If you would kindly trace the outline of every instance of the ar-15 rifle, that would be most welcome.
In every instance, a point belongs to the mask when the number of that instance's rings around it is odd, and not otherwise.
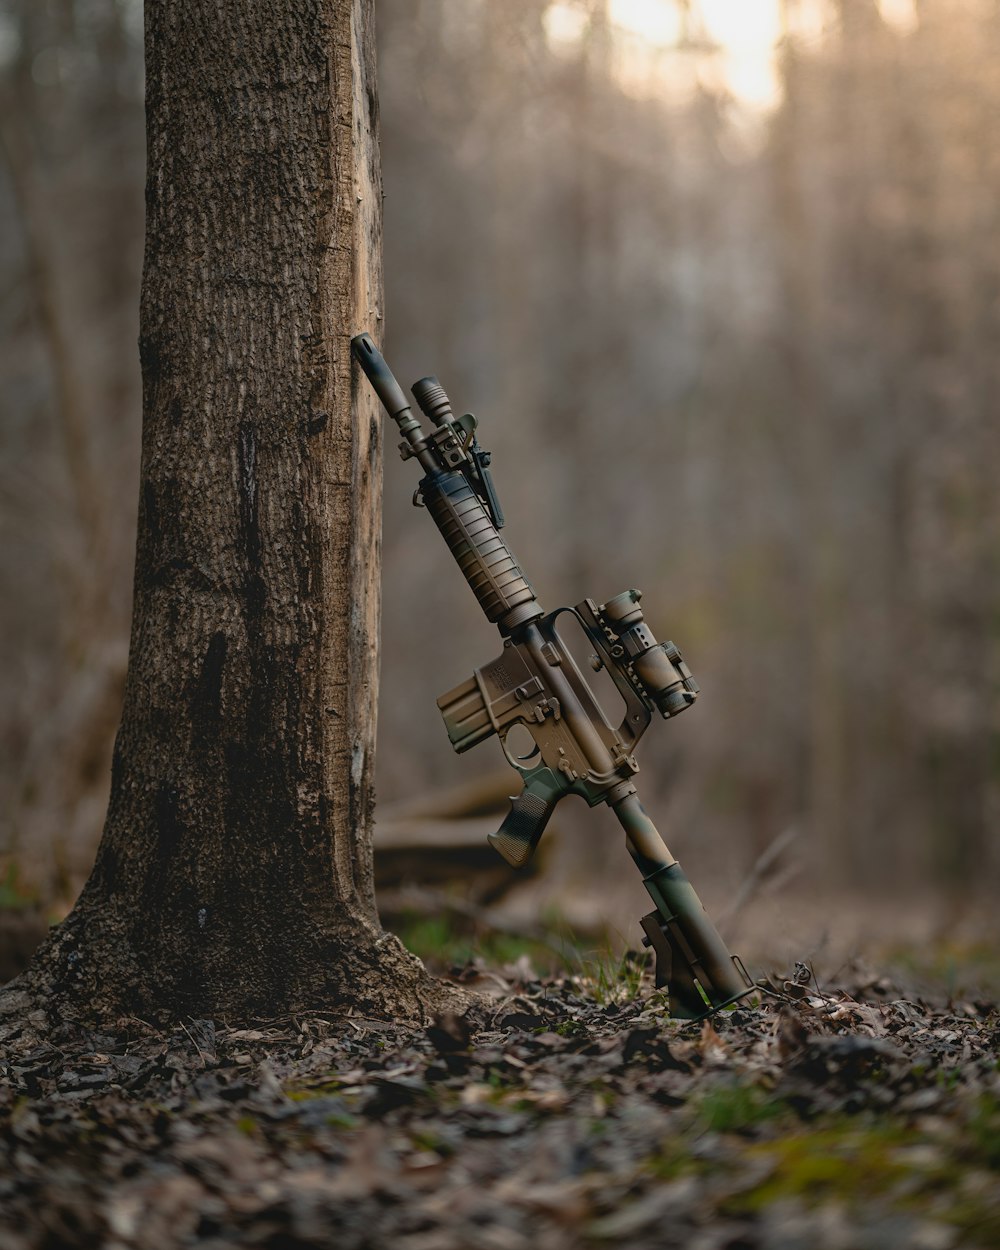
[[[498,530],[505,524],[489,470],[490,455],[477,444],[475,416],[454,417],[447,394],[435,377],[415,382],[411,393],[435,428],[425,433],[399,385],[369,335],[363,333],[352,340],[353,354],[404,437],[400,449],[403,459],[415,458],[425,472],[413,500],[428,509],[489,620],[497,625],[505,643],[502,654],[438,700],[453,748],[462,753],[496,733],[511,764],[520,772],[524,783],[500,829],[487,840],[514,867],[523,866],[530,858],[558,801],[578,794],[592,806],[607,802],[626,831],[627,846],[656,908],[640,921],[656,959],[656,985],[668,987],[672,1015],[699,1019],[751,992],[754,986],[739,959],[731,955],[696,894],[639,801],[632,779],[638,768],[632,752],[656,711],[670,719],[691,706],[699,688],[674,643],[658,643],[643,617],[638,590],[628,590],[599,605],[590,600],[546,614]],[[578,621],[593,652],[590,662],[595,671],[606,669],[625,703],[625,716],[617,728],[609,721],[560,632],[566,617]],[[534,743],[524,756],[514,752],[506,741],[514,726],[526,727]]]

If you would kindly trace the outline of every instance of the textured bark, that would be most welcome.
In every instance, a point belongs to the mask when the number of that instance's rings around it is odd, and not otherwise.
[[[132,637],[123,718],[115,747],[109,812],[95,868],[72,914],[44,947],[19,989],[55,994],[68,1012],[247,1016],[318,1007],[421,1018],[440,1001],[441,990],[376,920],[372,880],[371,821],[377,666],[381,443],[379,415],[368,387],[353,387],[348,339],[364,327],[381,336],[381,185],[377,151],[372,0],[146,0],[148,158],[146,252],[142,297],[143,445]]]

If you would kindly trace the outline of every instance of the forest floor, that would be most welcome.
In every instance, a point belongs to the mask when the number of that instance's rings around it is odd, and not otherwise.
[[[452,1017],[416,1033],[372,1020],[317,1015],[237,1027],[191,1018],[166,1035],[134,1019],[112,1035],[63,1026],[27,1050],[13,1025],[1,1039],[0,1144],[0,1246],[7,1250],[73,1247],[150,1250],[168,1247],[370,1250],[559,1250],[610,1245],[698,1250],[937,1250],[1000,1246],[1000,1022],[996,995],[901,980],[886,971],[843,970],[834,984],[819,983],[805,965],[767,980],[758,1005],[740,1005],[699,1024],[671,1020],[641,958],[628,956],[540,978],[523,958],[495,971],[479,959],[451,972],[493,1003],[479,1028]]]

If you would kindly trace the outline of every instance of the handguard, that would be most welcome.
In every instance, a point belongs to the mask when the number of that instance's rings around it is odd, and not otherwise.
[[[672,1014],[698,1019],[745,996],[754,988],[741,962],[731,954],[638,799],[632,779],[639,769],[632,752],[656,711],[667,720],[690,707],[698,696],[698,686],[674,643],[657,643],[639,605],[641,592],[630,589],[599,605],[591,600],[547,614],[500,532],[503,516],[488,467],[491,457],[476,442],[477,420],[470,414],[455,419],[446,393],[436,378],[424,378],[411,388],[419,406],[436,427],[427,433],[410,409],[403,392],[369,336],[363,333],[352,340],[353,354],[404,437],[399,449],[404,459],[415,458],[424,470],[414,501],[426,506],[489,621],[496,624],[505,642],[502,654],[438,700],[452,746],[460,754],[496,734],[525,784],[490,843],[513,868],[529,862],[558,801],[573,793],[591,804],[608,803],[625,831],[627,849],[640,871],[656,909],[642,919],[645,940],[655,953],[657,986],[667,986]],[[608,672],[624,702],[623,720],[613,725],[559,630],[565,614],[575,617],[592,649],[590,667]],[[531,733],[533,748],[522,756],[508,749],[508,734],[517,725]]]

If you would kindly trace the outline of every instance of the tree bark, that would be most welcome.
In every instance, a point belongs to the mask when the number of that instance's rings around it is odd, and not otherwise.
[[[371,855],[372,780],[377,684],[381,454],[380,416],[370,388],[353,383],[349,338],[366,327],[381,338],[381,177],[377,152],[373,0],[146,0],[148,212],[139,340],[143,379],[143,443],[132,635],[123,717],[115,746],[110,805],[95,868],[73,912],[44,946],[17,989],[54,998],[64,1014],[252,1017],[320,1007],[424,1019],[447,994],[376,920]]]

